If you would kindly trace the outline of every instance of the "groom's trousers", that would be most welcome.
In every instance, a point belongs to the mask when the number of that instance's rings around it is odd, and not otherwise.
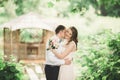
[[[58,80],[58,77],[60,66],[49,65],[45,65],[45,72],[46,80]]]

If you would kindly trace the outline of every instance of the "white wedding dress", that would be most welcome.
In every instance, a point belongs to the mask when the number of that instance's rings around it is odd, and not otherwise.
[[[73,62],[69,65],[61,65],[60,69],[59,74],[58,80],[75,80],[74,69]],[[72,59],[73,59],[73,56],[75,52],[70,52],[72,53],[68,53],[70,54],[65,57],[65,58]],[[65,50],[65,48],[61,49],[64,50]]]

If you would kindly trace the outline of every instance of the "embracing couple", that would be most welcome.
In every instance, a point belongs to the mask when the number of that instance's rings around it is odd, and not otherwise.
[[[74,27],[70,27],[67,29],[64,27],[66,26],[60,25],[56,28],[55,32],[56,34],[50,38],[47,42],[46,49],[46,56],[45,71],[45,75],[47,80],[75,80],[74,72],[73,67],[73,62],[72,64],[73,58],[73,56],[77,49],[77,45],[78,41],[77,39],[78,33],[76,28]]]

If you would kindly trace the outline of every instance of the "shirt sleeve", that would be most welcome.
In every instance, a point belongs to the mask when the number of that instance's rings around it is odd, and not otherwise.
[[[47,54],[49,54],[48,57],[49,62],[53,64],[54,65],[61,65],[65,64],[65,63],[64,59],[58,59],[51,51]]]
[[[49,65],[49,63],[53,65],[61,65],[65,64],[65,61],[62,59],[58,59],[51,51],[46,49],[46,59],[48,63]],[[48,40],[46,45],[47,49],[49,45],[49,40]],[[54,39],[56,37],[54,36],[51,38],[49,39]]]

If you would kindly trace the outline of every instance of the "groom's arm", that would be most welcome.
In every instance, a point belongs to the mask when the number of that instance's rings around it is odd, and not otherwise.
[[[49,56],[49,60],[52,64],[57,65],[65,65],[63,64],[67,65],[71,64],[71,60],[67,59],[60,59],[53,55],[49,55],[48,58]]]
[[[51,50],[47,50],[46,48],[46,54],[47,58],[46,56],[48,62],[54,65],[59,65],[68,64],[72,63],[70,61],[62,59],[58,59],[52,52]],[[49,48],[49,41],[48,39],[46,47]],[[53,37],[50,39],[53,40],[55,38]]]
[[[50,55],[48,55],[48,58],[50,62],[51,63],[55,65],[61,65],[65,64],[65,60],[63,59],[58,59],[55,55],[54,57],[53,53]]]

